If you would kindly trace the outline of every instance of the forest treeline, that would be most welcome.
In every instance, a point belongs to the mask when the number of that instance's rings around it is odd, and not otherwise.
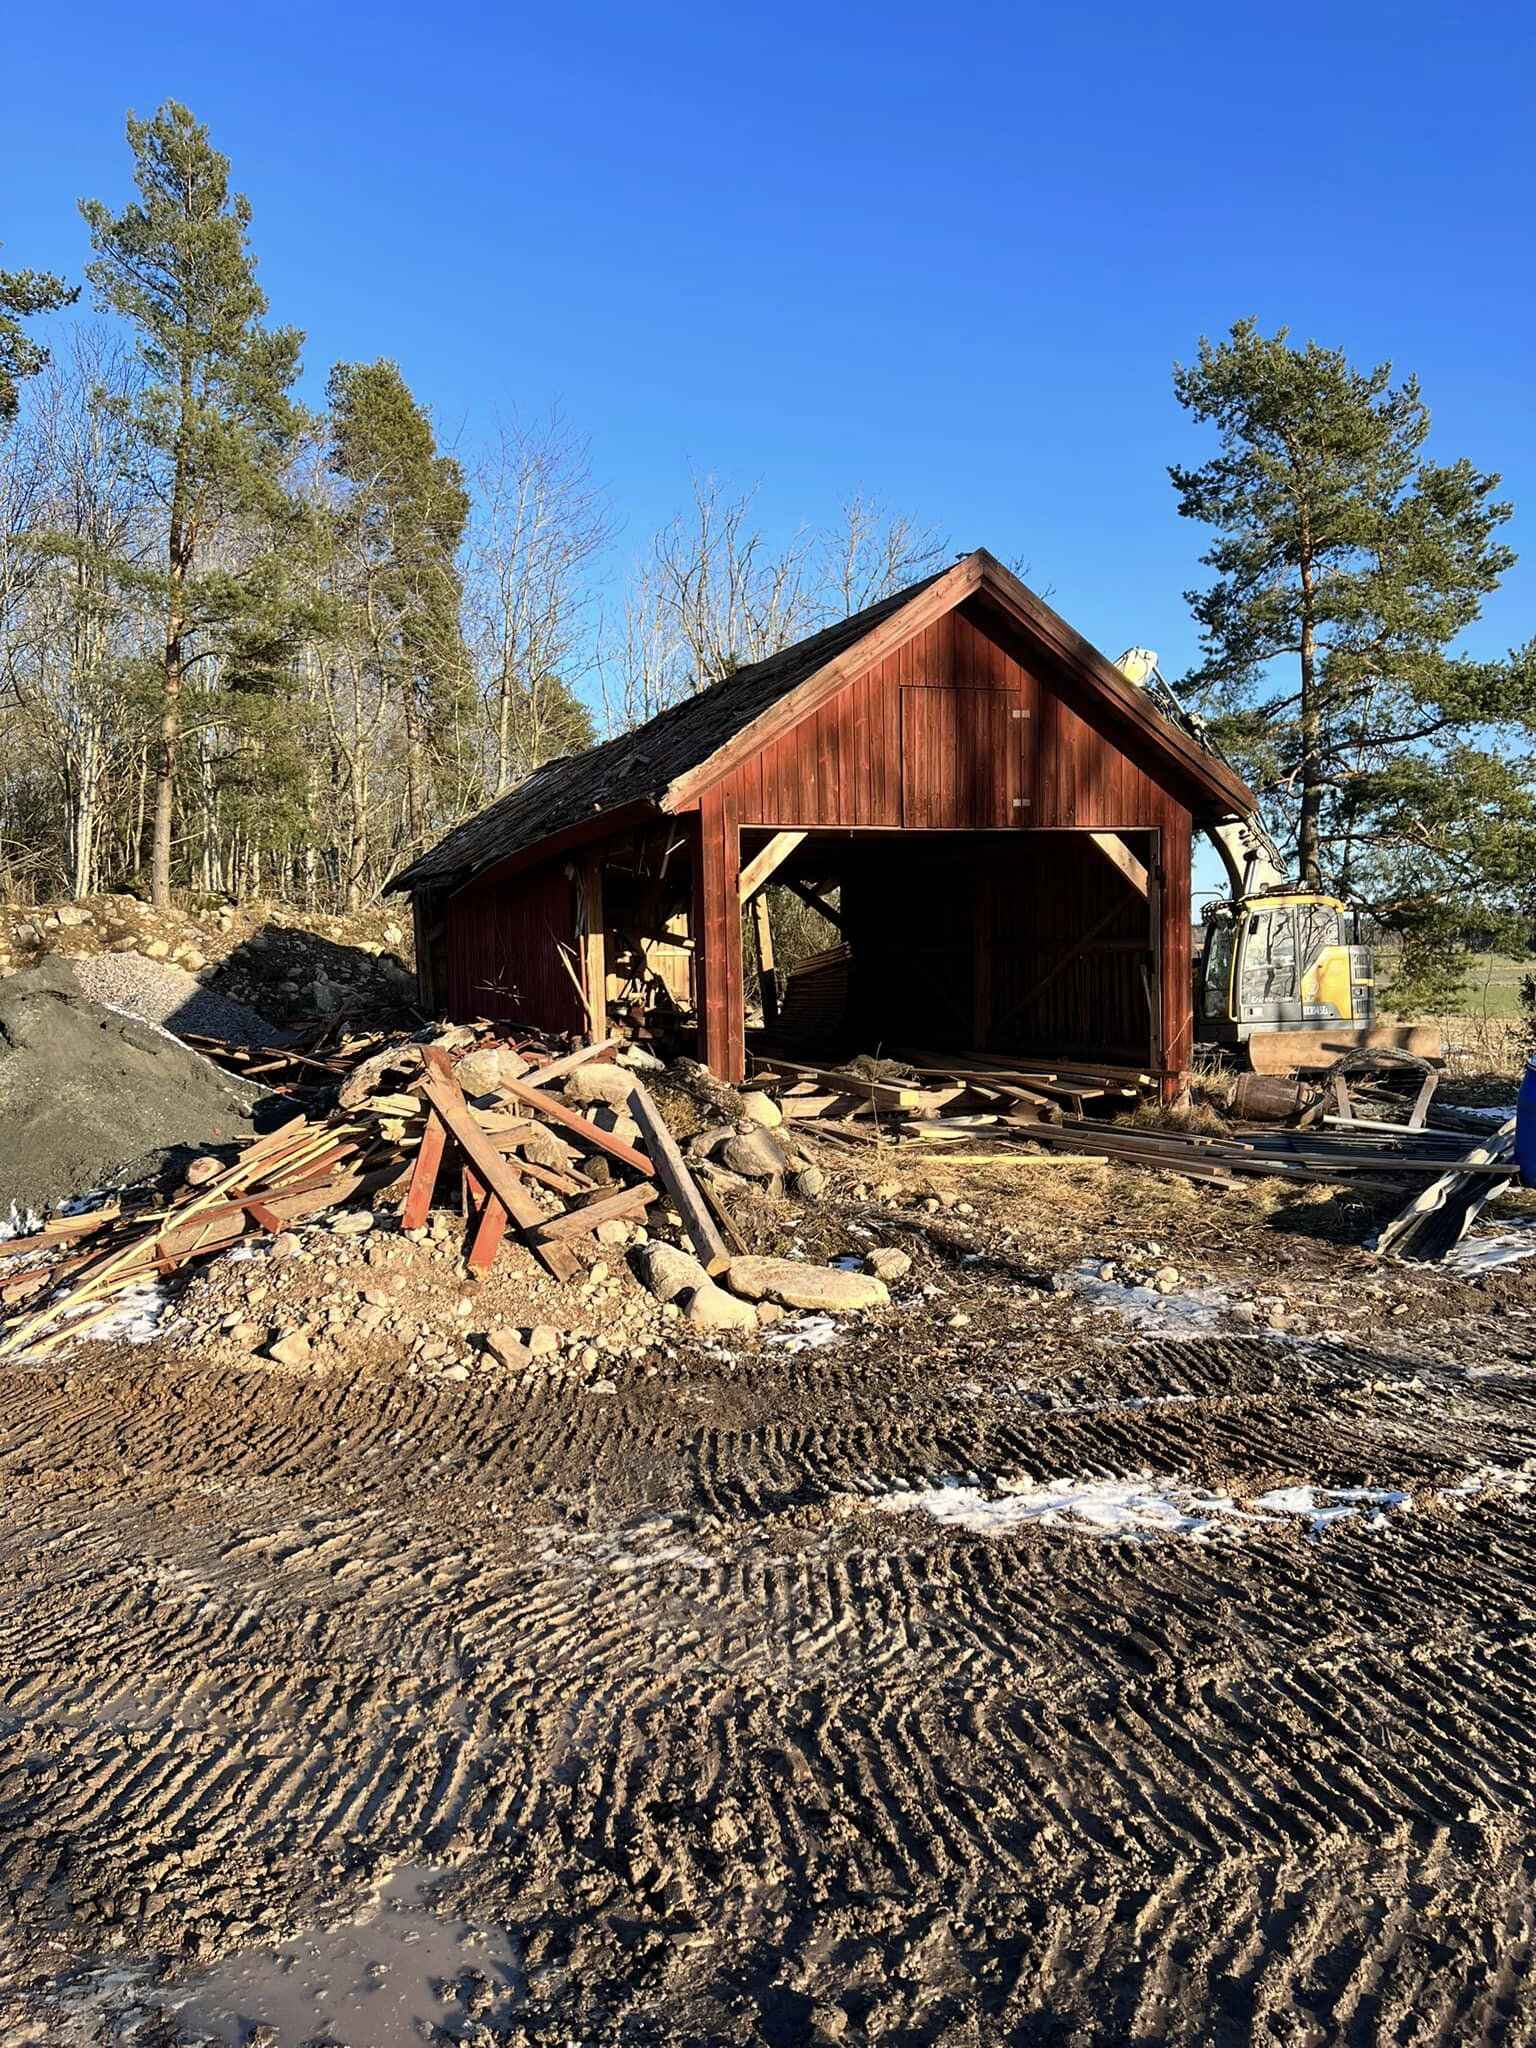
[[[120,888],[288,898],[321,909],[357,908],[430,841],[548,760],[637,722],[694,688],[920,576],[940,558],[936,536],[853,495],[826,526],[771,547],[753,522],[751,499],[697,478],[689,505],[644,548],[623,590],[604,606],[599,597],[615,524],[580,435],[559,415],[488,422],[471,455],[440,446],[431,415],[389,357],[334,365],[321,410],[297,402],[303,335],[272,323],[257,276],[250,209],[203,125],[171,102],[127,129],[136,195],[127,205],[82,202],[94,254],[82,280],[0,271],[0,893],[30,901]]]

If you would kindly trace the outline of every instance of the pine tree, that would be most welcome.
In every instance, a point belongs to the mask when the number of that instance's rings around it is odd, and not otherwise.
[[[271,608],[282,580],[261,572],[230,576],[216,568],[215,544],[234,527],[263,536],[259,552],[268,552],[286,514],[282,475],[300,417],[290,398],[302,336],[295,330],[265,328],[266,299],[256,282],[248,200],[230,191],[228,162],[187,108],[169,101],[150,119],[126,121],[139,199],[115,215],[99,201],[81,202],[97,256],[86,272],[101,303],[133,323],[147,376],[133,421],[168,508],[162,591],[164,615],[151,869],[153,901],[170,903],[177,753],[186,714],[185,694],[197,665],[221,663],[229,637],[271,653]]]
[[[456,561],[470,510],[460,463],[438,452],[430,419],[412,395],[397,365],[382,360],[364,364],[338,364],[330,375],[331,472],[348,487],[340,518],[350,543],[358,580],[354,595],[355,627],[366,639],[379,682],[398,700],[406,738],[406,814],[412,850],[427,843],[435,811],[460,809],[470,743],[469,666],[461,631],[462,585]]]
[[[14,421],[19,405],[18,384],[41,370],[49,360],[47,350],[23,330],[22,321],[75,303],[80,290],[50,272],[0,270],[0,432]]]
[[[1536,787],[1528,754],[1515,750],[1536,728],[1536,640],[1502,660],[1480,661],[1454,649],[1516,557],[1497,537],[1512,508],[1494,497],[1499,479],[1464,460],[1440,465],[1423,454],[1431,419],[1412,377],[1394,388],[1390,363],[1359,372],[1340,351],[1263,335],[1249,319],[1217,345],[1202,339],[1196,364],[1175,366],[1176,396],[1197,420],[1217,428],[1220,452],[1198,469],[1170,468],[1181,513],[1217,530],[1203,562],[1217,574],[1210,588],[1186,594],[1202,632],[1204,662],[1185,682],[1221,711],[1215,730],[1289,829],[1303,883],[1356,895],[1412,940],[1418,967],[1447,954],[1471,918],[1510,913],[1536,838]]]

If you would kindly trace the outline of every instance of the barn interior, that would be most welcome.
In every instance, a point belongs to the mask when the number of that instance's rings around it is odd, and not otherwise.
[[[1156,832],[1095,833],[1079,830],[885,832],[852,830],[742,832],[744,1013],[751,1050],[782,1052],[811,1063],[916,1049],[1155,1069],[1160,1065]],[[659,1037],[685,1035],[694,1021],[692,875],[687,835],[675,830],[608,851],[601,873],[604,986],[609,1013],[628,1028]],[[753,888],[757,868],[771,860],[771,873]]]

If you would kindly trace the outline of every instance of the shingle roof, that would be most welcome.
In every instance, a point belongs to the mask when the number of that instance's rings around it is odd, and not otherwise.
[[[453,831],[387,884],[386,893],[426,886],[453,889],[498,862],[591,817],[638,802],[657,802],[677,777],[702,763],[738,732],[938,579],[939,571],[761,662],[740,668],[721,681],[661,713],[634,730],[585,751],[545,764],[509,793]]]

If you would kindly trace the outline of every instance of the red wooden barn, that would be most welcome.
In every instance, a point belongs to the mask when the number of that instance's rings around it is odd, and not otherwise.
[[[600,1030],[621,993],[694,1010],[701,1056],[722,1079],[740,1079],[745,1067],[744,951],[767,932],[760,890],[785,885],[832,914],[841,933],[834,1003],[820,1012],[821,1053],[926,1048],[1132,1065],[1176,1078],[1192,1047],[1190,872],[1193,825],[1253,811],[1253,795],[991,555],[983,551],[703,691],[628,734],[544,767],[424,855],[391,885],[412,892],[423,995],[434,1009],[460,1019],[487,1016],[556,1030]],[[772,1022],[774,975],[761,976]]]

